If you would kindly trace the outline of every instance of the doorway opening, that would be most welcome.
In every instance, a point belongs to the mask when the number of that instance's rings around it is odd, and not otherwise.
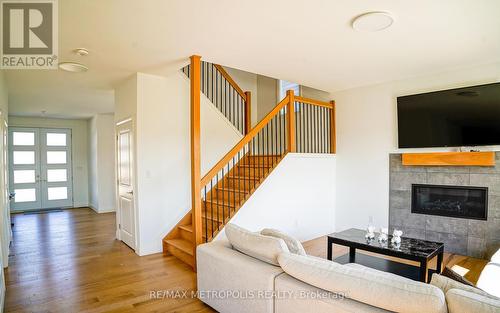
[[[14,195],[11,207],[11,212],[30,211],[36,211],[45,209],[73,207],[72,165],[71,144],[71,129],[35,128],[14,127],[9,129],[9,174],[10,190]]]

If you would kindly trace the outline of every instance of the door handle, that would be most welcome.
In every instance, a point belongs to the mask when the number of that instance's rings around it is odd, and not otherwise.
[[[133,195],[133,191],[129,191],[125,193],[129,194]]]

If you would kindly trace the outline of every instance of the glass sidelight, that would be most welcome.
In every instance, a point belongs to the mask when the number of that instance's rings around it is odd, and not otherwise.
[[[11,206],[12,211],[21,211],[42,209],[47,208],[70,207],[74,204],[72,198],[71,130],[67,129],[23,128],[9,128],[10,176],[10,190],[16,194]]]

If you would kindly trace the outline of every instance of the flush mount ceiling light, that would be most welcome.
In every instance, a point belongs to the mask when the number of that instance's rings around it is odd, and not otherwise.
[[[352,28],[358,31],[371,32],[375,32],[380,31],[386,29],[392,25],[394,21],[393,17],[389,13],[385,12],[369,12],[360,15],[354,18],[352,22]]]
[[[86,72],[88,69],[88,67],[82,64],[75,62],[62,62],[58,64],[59,68],[59,69],[64,70],[70,72],[76,72],[74,73],[81,72]]]
[[[79,56],[85,56],[89,55],[89,53],[88,49],[84,48],[78,48],[74,50],[74,53],[78,55]]]

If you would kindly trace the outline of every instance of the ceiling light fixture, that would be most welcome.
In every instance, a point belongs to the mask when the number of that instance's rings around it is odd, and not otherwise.
[[[352,24],[352,28],[358,31],[371,32],[375,32],[380,31],[386,29],[392,25],[394,21],[393,17],[389,13],[385,12],[368,12],[358,16],[353,19]]]
[[[74,50],[74,53],[78,55],[79,56],[87,56],[89,53],[88,49],[84,48],[78,48]]]
[[[82,72],[86,72],[88,69],[88,67],[80,63],[74,62],[62,62],[58,64],[59,68],[59,69],[64,70],[70,72],[76,72],[74,73]]]

